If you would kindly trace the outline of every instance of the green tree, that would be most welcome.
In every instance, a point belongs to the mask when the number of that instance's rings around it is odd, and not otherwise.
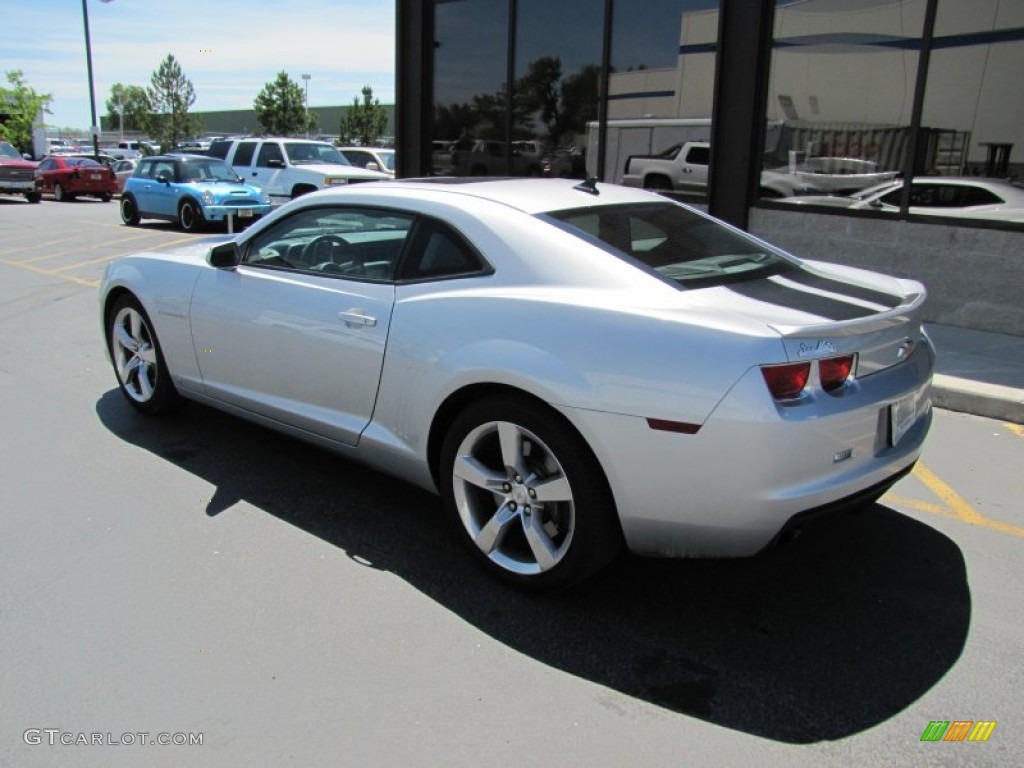
[[[32,130],[43,108],[52,98],[50,94],[40,94],[26,84],[22,70],[14,70],[5,72],[9,87],[0,87],[0,140],[8,141],[22,152],[31,153],[33,149]]]
[[[144,87],[117,83],[111,87],[110,97],[106,101],[108,125],[130,131],[148,131],[153,110],[148,93]]]
[[[172,54],[168,54],[157,69],[153,72],[147,94],[153,110],[150,134],[165,150],[174,147],[181,141],[194,135],[200,130],[200,120],[195,116],[189,114],[189,110],[194,103],[196,98],[192,83],[182,70],[180,65]]]
[[[352,105],[343,113],[340,123],[340,143],[347,144],[357,142],[365,146],[373,146],[384,133],[387,127],[388,116],[385,108],[381,106],[379,100],[373,98],[373,92],[371,87],[367,85],[362,88],[363,103],[356,97]]]
[[[293,136],[306,131],[309,125],[305,105],[303,89],[284,71],[279,71],[275,81],[267,83],[254,101],[254,107],[261,130],[267,135]]]

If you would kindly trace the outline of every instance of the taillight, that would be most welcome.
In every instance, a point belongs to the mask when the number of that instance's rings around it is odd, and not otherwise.
[[[790,400],[798,397],[805,387],[809,377],[811,366],[809,362],[768,366],[761,367],[761,371],[772,397],[776,400]]]
[[[823,389],[827,392],[832,392],[842,387],[849,377],[853,369],[855,359],[853,354],[839,357],[829,358],[819,360],[819,376]]]

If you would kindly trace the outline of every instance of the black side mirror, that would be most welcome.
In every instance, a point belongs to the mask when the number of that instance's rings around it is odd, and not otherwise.
[[[170,177],[165,173],[160,173],[156,178],[157,182],[169,185],[170,183]]]
[[[220,269],[234,269],[241,263],[241,253],[236,242],[232,241],[213,247],[208,256],[208,261],[211,266]]]

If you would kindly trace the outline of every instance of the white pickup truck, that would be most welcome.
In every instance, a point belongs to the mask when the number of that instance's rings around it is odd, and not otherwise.
[[[895,171],[876,172],[877,164],[845,158],[814,158],[806,163],[761,172],[761,183],[757,194],[762,198],[787,198],[804,195],[851,194],[859,189],[893,179],[896,175]],[[640,186],[646,189],[659,189],[701,194],[708,188],[708,166],[711,160],[711,144],[706,141],[685,141],[671,146],[664,152],[653,155],[633,155],[627,159],[623,183],[627,186]]]
[[[354,183],[390,179],[387,174],[355,167],[331,144],[321,141],[287,138],[248,138],[212,142],[207,154],[224,159],[246,182],[267,192],[273,203],[278,204],[318,189]]]
[[[655,155],[634,155],[627,158],[622,185],[655,190],[700,193],[706,193],[710,155],[710,144],[705,141],[689,141],[674,145]],[[765,170],[761,176],[759,196],[773,198],[810,194],[819,189],[800,177],[783,171]]]

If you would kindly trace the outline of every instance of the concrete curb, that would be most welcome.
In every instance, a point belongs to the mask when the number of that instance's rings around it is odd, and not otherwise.
[[[1024,425],[1024,389],[992,384],[940,374],[933,376],[932,401],[935,407],[1006,421]]]

